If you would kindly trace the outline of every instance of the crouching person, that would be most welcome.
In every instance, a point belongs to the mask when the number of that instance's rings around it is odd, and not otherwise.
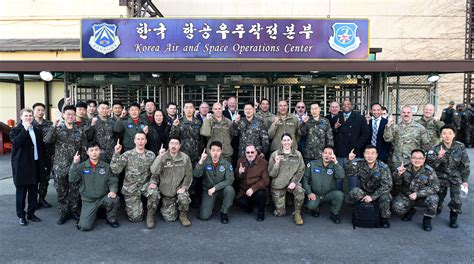
[[[152,175],[151,182],[155,183],[159,186],[159,190],[161,194],[161,198],[162,206],[160,210],[164,220],[168,222],[174,221],[178,218],[177,211],[179,209],[179,219],[182,225],[186,227],[192,225],[187,216],[187,214],[191,200],[188,190],[191,185],[193,177],[193,171],[191,161],[188,155],[179,151],[181,146],[179,138],[171,138],[169,141],[169,146],[168,150],[161,149],[159,155],[152,164],[151,169]]]
[[[304,202],[304,190],[302,187],[300,182],[303,176],[305,167],[301,153],[294,148],[292,148],[293,141],[291,135],[287,133],[284,133],[281,138],[282,148],[272,153],[269,160],[269,176],[273,178],[271,184],[271,194],[275,208],[274,213],[275,216],[282,216],[286,215],[286,192],[294,194],[294,204],[295,210],[293,216],[294,223],[300,226],[304,224],[301,214],[301,210]]]
[[[344,178],[344,170],[338,163],[332,147],[326,146],[323,150],[322,154],[322,159],[314,160],[309,162],[305,171],[303,179],[303,187],[307,196],[307,201],[306,206],[313,217],[319,217],[319,208],[321,203],[328,203],[331,205],[330,212],[330,219],[336,224],[340,224],[341,222],[339,215],[340,210],[342,206],[344,196],[343,192],[336,188],[336,180]]]
[[[416,211],[414,207],[426,207],[423,220],[423,229],[426,231],[432,231],[431,219],[435,218],[439,199],[437,194],[440,188],[437,176],[434,170],[429,166],[425,164],[426,159],[425,154],[422,150],[418,149],[411,151],[410,164],[404,166],[402,162],[402,164],[393,175],[393,180],[396,186],[400,186],[401,193],[395,197],[392,207],[393,212],[402,216],[402,221],[411,221],[412,218]]]
[[[345,166],[346,175],[353,175],[357,176],[358,182],[358,187],[353,188],[350,192],[350,197],[355,201],[357,201],[369,203],[375,200],[380,209],[381,215],[381,219],[380,224],[382,228],[390,228],[389,220],[391,216],[391,197],[390,193],[393,184],[392,179],[388,165],[376,159],[378,156],[376,146],[370,145],[365,148],[363,155],[364,159],[356,159],[353,151],[349,154],[348,161]]]
[[[118,175],[125,167],[125,174],[123,186],[121,191],[124,196],[126,211],[129,221],[134,222],[139,222],[143,221],[144,212],[141,198],[146,196],[147,204],[147,217],[146,226],[150,229],[155,227],[154,217],[159,201],[159,193],[156,185],[150,181],[151,174],[150,167],[155,158],[155,154],[151,151],[144,149],[147,142],[145,133],[141,132],[137,132],[134,137],[135,148],[125,152],[121,155],[122,146],[117,142],[110,166],[113,173]]]
[[[99,159],[100,155],[100,145],[96,142],[90,142],[87,146],[87,154],[89,159],[80,164],[80,154],[76,153],[69,171],[69,182],[74,183],[78,181],[80,185],[79,190],[81,196],[82,204],[80,215],[80,219],[77,225],[78,230],[87,231],[92,229],[95,221],[98,209],[102,206],[106,208],[106,223],[115,229],[120,226],[116,220],[116,216],[118,203],[117,192],[118,178],[112,174],[109,164]]]
[[[220,213],[221,223],[226,225],[229,221],[228,216],[228,212],[233,202],[235,196],[235,192],[232,184],[234,179],[232,166],[225,158],[221,157],[222,151],[222,143],[218,141],[214,141],[210,143],[210,156],[209,158],[204,149],[200,159],[194,170],[194,177],[202,177],[204,174],[203,185],[203,192],[199,215],[199,219],[204,220],[210,220],[217,198],[222,198],[222,203]]]

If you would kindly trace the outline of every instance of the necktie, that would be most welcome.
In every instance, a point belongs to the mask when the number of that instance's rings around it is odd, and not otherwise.
[[[346,122],[348,118],[348,115],[346,114],[344,114],[344,122]]]
[[[371,144],[375,146],[376,146],[377,141],[378,125],[378,119],[374,119],[373,122],[373,130],[371,140]]]

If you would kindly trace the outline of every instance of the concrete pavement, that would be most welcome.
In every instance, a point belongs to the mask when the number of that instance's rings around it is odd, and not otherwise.
[[[403,222],[395,215],[391,221],[391,229],[368,229],[358,228],[353,230],[350,222],[351,212],[350,208],[343,208],[342,224],[336,225],[329,220],[328,206],[323,207],[320,218],[314,218],[306,213],[302,214],[306,224],[297,227],[288,216],[281,218],[274,217],[268,207],[265,222],[255,222],[256,214],[248,215],[233,207],[230,213],[230,223],[224,226],[219,222],[217,209],[210,221],[201,221],[196,218],[196,210],[191,210],[192,227],[183,228],[178,222],[166,223],[157,215],[157,227],[152,230],[145,229],[145,223],[129,223],[122,210],[117,221],[123,226],[117,229],[113,229],[106,225],[104,219],[98,219],[95,228],[89,232],[81,232],[76,229],[74,221],[70,220],[60,227],[55,223],[58,217],[54,187],[50,185],[47,200],[53,204],[53,208],[37,210],[37,216],[44,220],[39,223],[28,222],[28,227],[18,226],[15,211],[15,201],[14,188],[11,177],[0,181],[0,263],[104,262],[109,263],[115,262],[124,263],[163,262],[180,263],[184,262],[205,263],[316,263],[324,262],[361,263],[474,263],[474,251],[472,247],[474,240],[474,181],[471,175],[471,192],[464,201],[463,209],[464,213],[459,217],[459,229],[452,229],[448,227],[449,212],[445,209],[440,216],[433,220],[433,232],[424,232],[421,226],[422,212],[418,212],[411,222]],[[469,153],[472,161],[474,157],[474,150],[470,149]]]

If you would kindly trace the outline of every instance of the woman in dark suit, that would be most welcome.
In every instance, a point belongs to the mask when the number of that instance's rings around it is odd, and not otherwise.
[[[10,137],[12,144],[12,155],[11,159],[12,165],[13,178],[16,189],[16,209],[19,220],[19,224],[23,226],[27,225],[27,219],[37,223],[42,220],[34,215],[37,204],[37,198],[38,182],[45,172],[45,149],[43,141],[42,132],[32,126],[33,118],[33,111],[30,109],[23,109],[20,113],[21,123],[11,130]],[[28,195],[28,207],[25,213],[25,200]]]
[[[163,144],[163,148],[167,149],[168,145],[168,140],[170,129],[169,125],[166,121],[164,112],[160,109],[157,109],[154,114],[154,122],[149,125],[147,133],[147,143],[145,148],[151,151],[157,156],[161,147]]]

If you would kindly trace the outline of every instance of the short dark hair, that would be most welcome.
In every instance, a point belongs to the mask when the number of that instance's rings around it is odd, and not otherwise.
[[[114,101],[112,105],[112,106],[117,105],[121,105],[119,106],[123,107],[123,105],[121,101]]]
[[[86,103],[87,105],[94,104],[94,106],[97,106],[97,101],[92,99],[89,99],[89,101],[88,99]]]
[[[110,106],[109,103],[110,102],[103,100],[105,101],[101,101],[100,100],[99,105],[103,105],[101,104],[105,105]]]
[[[372,104],[371,103],[371,108],[376,105],[378,105],[383,109],[381,104],[377,102],[376,102]]]
[[[168,142],[170,142],[172,140],[178,140],[181,144],[181,141],[179,137],[173,136],[169,138]]]
[[[193,101],[189,100],[188,100],[184,102],[183,105],[184,106],[187,104],[191,104],[194,108],[194,104]]]
[[[85,108],[85,109],[87,108],[87,104],[85,102],[81,101],[80,101],[78,102],[77,102],[75,107],[76,109],[79,108]]]
[[[270,101],[266,98],[262,98],[259,103],[260,105],[263,101],[267,101],[270,105]]]
[[[283,138],[283,137],[287,136],[291,138],[289,139],[293,139],[292,136],[288,133],[283,133],[281,137],[281,141]]]
[[[441,134],[443,130],[447,129],[451,129],[454,133],[455,135],[457,131],[455,127],[451,125],[445,125],[441,127],[440,130],[440,134]]]
[[[245,103],[244,106],[245,108],[245,106],[250,105],[253,109],[255,107],[254,103],[249,101]]]
[[[364,150],[365,151],[371,149],[375,149],[378,154],[378,151],[375,145],[367,145]]]
[[[413,154],[418,152],[421,153],[422,153],[423,157],[427,157],[426,156],[425,152],[421,149],[415,149],[411,151],[411,155],[413,155]]]
[[[137,107],[139,110],[141,108],[139,103],[138,103],[134,102],[136,103],[131,103],[129,107],[129,109],[133,107]]]
[[[154,104],[155,104],[154,100],[153,100],[149,98],[149,99],[144,100],[144,104],[146,105],[147,103],[152,102]]]
[[[167,108],[168,108],[172,105],[176,106],[177,108],[177,104],[174,102],[169,102],[166,107]]]
[[[72,111],[76,112],[76,107],[75,107],[72,105],[67,105],[63,107],[63,111],[62,112],[64,113],[68,110],[74,110]]]
[[[43,103],[37,102],[39,103],[34,103],[32,107],[33,111],[36,107],[40,106],[46,109],[46,107]]]
[[[216,146],[220,148],[222,151],[222,143],[219,141],[212,141],[210,144],[209,149],[213,147],[211,146]]]
[[[100,144],[96,141],[90,141],[92,142],[88,142],[86,146],[88,151],[89,148],[97,147],[95,146],[99,147],[99,149],[101,148]]]
[[[334,147],[330,145],[326,145],[325,147],[324,145],[323,151],[327,149],[329,149],[333,150],[334,153],[335,151]]]
[[[381,109],[384,110],[388,111],[387,107],[383,106],[381,106]]]

